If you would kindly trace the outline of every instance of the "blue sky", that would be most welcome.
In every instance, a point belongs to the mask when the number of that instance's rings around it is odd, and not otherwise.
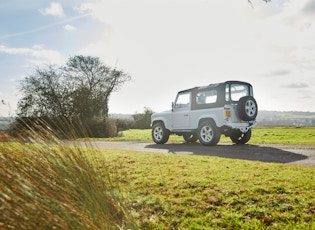
[[[168,110],[178,90],[229,80],[240,80],[252,83],[259,108],[266,110],[293,111],[315,111],[315,2],[311,0],[278,0],[267,4],[259,0],[252,0],[252,5],[246,0],[93,0],[66,0],[60,1],[38,0],[8,0],[0,2],[0,99],[6,103],[0,105],[0,116],[14,114],[17,102],[21,96],[18,90],[19,80],[33,73],[35,68],[50,64],[63,65],[70,56],[80,54],[100,57],[105,64],[118,67],[131,75],[133,80],[125,84],[119,92],[112,94],[109,105],[109,113],[130,113],[141,112],[146,105],[155,111]]]

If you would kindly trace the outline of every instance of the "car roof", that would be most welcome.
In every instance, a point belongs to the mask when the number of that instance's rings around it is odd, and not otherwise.
[[[251,84],[247,82],[232,80],[228,81],[226,81],[221,83],[217,83],[211,84],[205,86],[201,86],[195,87],[188,89],[180,91],[179,92],[179,93],[190,92],[188,91],[199,90],[212,88],[216,88],[216,87],[228,84],[246,84],[250,86],[251,86]]]

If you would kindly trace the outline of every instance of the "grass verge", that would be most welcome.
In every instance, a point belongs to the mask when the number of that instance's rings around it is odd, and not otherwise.
[[[133,226],[118,197],[114,192],[108,176],[100,177],[93,165],[100,165],[97,158],[91,156],[97,155],[98,149],[89,149],[88,153],[81,148],[69,147],[59,144],[50,144],[40,143],[32,144],[10,143],[0,143],[0,229],[96,229],[118,229],[127,228]],[[106,171],[106,165],[102,164],[102,171]]]

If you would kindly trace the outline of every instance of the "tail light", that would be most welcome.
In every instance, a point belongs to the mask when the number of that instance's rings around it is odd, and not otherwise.
[[[225,114],[226,119],[227,118],[231,118],[231,110],[230,109],[226,109],[224,110]]]

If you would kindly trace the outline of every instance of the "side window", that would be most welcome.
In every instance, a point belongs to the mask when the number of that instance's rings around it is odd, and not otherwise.
[[[175,104],[175,108],[188,108],[190,104],[190,97],[191,93],[189,92],[184,93],[178,94]]]
[[[198,92],[196,96],[196,104],[199,105],[203,105],[215,103],[217,102],[217,91],[215,90],[210,90],[206,91]]]

